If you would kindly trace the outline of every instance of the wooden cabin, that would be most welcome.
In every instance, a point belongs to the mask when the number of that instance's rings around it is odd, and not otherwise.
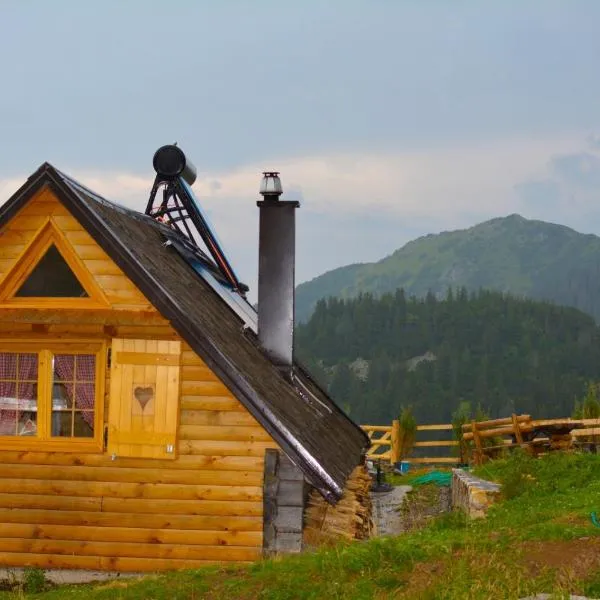
[[[295,361],[286,372],[262,348],[255,330],[232,308],[231,293],[219,289],[216,275],[204,276],[185,253],[183,235],[153,218],[105,200],[46,163],[0,208],[0,566],[139,572],[196,567],[215,561],[253,561],[273,552],[301,550],[306,497],[317,492],[333,506],[342,497],[350,474],[362,463],[369,440]]]

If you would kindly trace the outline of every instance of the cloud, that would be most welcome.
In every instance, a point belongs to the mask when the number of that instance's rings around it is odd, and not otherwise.
[[[587,141],[590,148],[594,150],[600,150],[600,135],[596,134],[591,134],[587,137]]]
[[[514,190],[523,204],[524,212],[541,219],[551,219],[585,232],[600,234],[600,230],[594,228],[600,217],[600,207],[597,200],[600,183],[600,156],[594,152],[594,143],[598,143],[598,137],[589,136],[572,151],[553,153],[538,176],[526,179],[515,185]]]
[[[220,222],[220,227],[234,236],[239,222],[247,223],[249,215],[255,214],[262,171],[276,169],[281,172],[285,198],[301,200],[303,211],[331,217],[381,215],[410,222],[438,220],[449,227],[467,215],[495,216],[516,211],[529,196],[549,193],[556,202],[558,192],[552,186],[557,182],[567,185],[592,185],[600,175],[600,158],[581,152],[582,136],[576,135],[550,138],[509,138],[486,143],[455,145],[411,152],[341,153],[266,160],[232,169],[199,173],[193,189],[207,211]],[[153,180],[152,176],[126,172],[72,169],[61,165],[62,169],[92,189],[112,200],[140,211],[144,210]],[[0,180],[0,202],[4,201],[27,177]]]
[[[285,196],[303,199],[303,210],[324,214],[364,214],[381,213],[396,217],[419,219],[437,217],[446,219],[465,212],[497,213],[503,205],[508,211],[518,206],[519,200],[513,189],[515,182],[524,181],[533,174],[542,173],[553,153],[578,150],[582,137],[566,136],[550,139],[516,138],[481,144],[434,148],[427,151],[409,152],[327,154],[266,161],[260,164],[249,164],[234,170],[218,173],[200,173],[194,188],[199,196],[209,203],[241,206],[241,202],[249,202],[256,197],[261,171],[276,167],[281,173]],[[218,190],[210,183],[216,179],[220,184]]]
[[[4,203],[12,194],[14,194],[25,181],[27,177],[10,177],[12,178],[0,179],[0,205]]]
[[[70,170],[65,167],[64,172],[97,193],[112,201],[141,212],[145,210],[146,205],[153,182],[152,178],[129,173],[116,172],[112,171],[100,172],[93,170]]]
[[[193,189],[205,209],[240,276],[255,289],[258,240],[258,191],[263,171],[276,169],[281,172],[285,198],[302,201],[298,219],[298,280],[307,279],[333,267],[358,261],[376,260],[419,235],[469,226],[489,218],[519,212],[526,216],[579,225],[577,214],[589,214],[595,205],[590,187],[595,176],[596,162],[582,150],[584,135],[575,134],[545,138],[515,137],[480,143],[436,147],[412,152],[342,153],[272,159],[227,169],[200,172]],[[59,165],[64,171],[107,198],[140,211],[144,211],[153,180],[152,175],[114,171],[70,169],[68,165]],[[0,203],[25,180],[25,176],[0,180]]]
[[[541,209],[558,208],[562,199],[562,193],[561,186],[556,182],[550,179],[538,181],[528,181],[515,185],[515,191],[517,195],[527,207],[535,209]]]
[[[582,188],[596,188],[600,187],[600,157],[588,152],[583,152],[579,153],[569,154],[554,157],[550,163],[550,170],[561,180],[569,184]]]

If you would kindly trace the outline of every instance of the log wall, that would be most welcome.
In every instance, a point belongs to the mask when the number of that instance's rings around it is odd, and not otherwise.
[[[173,460],[118,458],[114,460],[106,453],[89,454],[9,451],[0,449],[0,565],[17,567],[68,568],[120,571],[148,571],[194,567],[217,561],[251,561],[262,557],[263,533],[263,474],[265,449],[277,447],[265,431],[192,350],[183,343],[177,457]],[[140,323],[124,323],[122,315],[118,323],[90,324],[54,324],[0,323],[0,338],[30,337],[54,339],[84,337],[110,339],[106,336],[176,340],[179,336],[167,325],[146,326]],[[109,371],[107,370],[105,423],[108,416]]]
[[[105,452],[58,452],[3,449],[0,439],[0,566],[84,569],[120,571],[148,571],[194,567],[217,561],[251,561],[262,557],[263,533],[263,484],[265,451],[278,446],[190,347],[182,343],[180,366],[179,413],[174,460],[114,457]],[[96,308],[63,300],[61,307],[19,306],[7,304],[0,311],[0,340],[55,340],[102,339],[110,346],[114,338],[183,341],[143,295],[48,189],[42,189],[0,232],[0,290],[9,288],[11,278],[39,235],[51,222],[86,278],[90,278],[109,304]],[[103,425],[107,424],[110,412],[110,368],[106,369]]]

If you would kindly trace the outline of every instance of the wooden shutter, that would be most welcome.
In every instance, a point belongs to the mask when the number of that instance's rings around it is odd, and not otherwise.
[[[176,451],[179,403],[181,343],[171,341],[112,339],[109,407],[108,452],[117,456],[171,459],[176,458]]]

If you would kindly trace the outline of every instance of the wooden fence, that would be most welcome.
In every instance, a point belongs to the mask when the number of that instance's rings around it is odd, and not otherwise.
[[[462,460],[479,464],[503,450],[521,446],[534,454],[586,444],[596,446],[600,445],[600,419],[555,419],[533,420],[530,415],[518,415],[514,414],[509,417],[478,422],[472,421],[462,426],[464,444],[462,453],[454,449],[460,445],[456,440],[418,440],[420,432],[452,431],[452,424],[417,425],[417,438],[406,458],[401,456],[401,435],[399,421],[395,419],[390,426],[363,425],[362,429],[368,434],[372,445],[367,454],[367,458],[388,461],[393,465],[402,460],[414,464],[459,464]],[[412,456],[414,448],[446,449],[445,455],[433,456]]]
[[[451,448],[458,446],[458,442],[454,440],[419,440],[419,432],[452,431],[452,424],[417,425],[417,439],[411,448],[442,448],[447,449],[446,456],[419,456],[415,457],[411,456],[405,458],[401,457],[401,438],[399,420],[394,420],[390,426],[368,425],[361,425],[362,429],[368,434],[372,445],[367,454],[368,458],[383,460],[395,464],[402,459],[412,464],[458,464],[460,461],[458,456],[451,456]]]

